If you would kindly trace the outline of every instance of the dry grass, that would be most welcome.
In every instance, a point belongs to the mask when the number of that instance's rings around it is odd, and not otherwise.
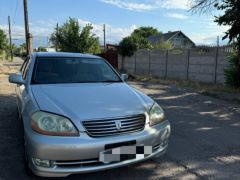
[[[7,66],[3,64],[2,63],[1,61],[0,64],[0,74],[1,76],[8,75],[14,73],[16,73],[18,71],[19,67],[11,66]]]
[[[211,91],[215,91],[229,93],[240,93],[240,89],[234,89],[230,87],[224,85],[214,84],[198,83],[200,82],[181,80],[169,80],[159,79],[149,76],[145,76],[133,75],[135,76],[130,76],[130,80],[134,80],[138,81],[143,82],[157,83],[165,85],[177,85],[177,86],[189,88],[194,89],[200,92]]]
[[[135,76],[130,76],[130,80],[143,82],[147,82],[160,84],[165,85],[175,85],[180,87],[192,89],[202,94],[213,97],[229,101],[234,102],[240,103],[240,89],[234,89],[230,87],[224,85],[214,84],[198,83],[200,82],[181,80],[169,80],[159,79],[149,76],[145,76],[133,75]]]

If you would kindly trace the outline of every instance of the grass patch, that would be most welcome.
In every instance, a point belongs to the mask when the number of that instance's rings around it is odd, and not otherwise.
[[[238,103],[240,104],[240,88],[236,89],[229,87],[225,85],[217,84],[211,84],[201,83],[193,81],[179,80],[169,80],[159,79],[155,77],[149,76],[143,76],[135,75],[131,75],[130,77],[129,75],[129,80],[141,82],[153,83],[157,84],[168,85],[173,85],[185,88],[192,89],[196,91],[201,94],[224,100],[233,102]]]

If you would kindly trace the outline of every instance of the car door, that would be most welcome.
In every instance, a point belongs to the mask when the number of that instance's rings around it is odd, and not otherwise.
[[[19,111],[22,115],[24,105],[25,105],[26,100],[28,91],[27,88],[28,87],[27,84],[22,84],[24,85],[17,85],[17,90],[16,90],[18,102],[18,104]],[[31,58],[29,57],[27,57],[20,70],[21,75],[23,79],[23,80],[27,80],[27,74],[28,74],[31,62]]]

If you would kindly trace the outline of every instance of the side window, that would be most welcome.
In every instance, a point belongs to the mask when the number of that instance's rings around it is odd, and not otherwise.
[[[22,76],[25,81],[26,78],[30,67],[31,61],[30,57],[27,61],[25,66],[22,72]]]

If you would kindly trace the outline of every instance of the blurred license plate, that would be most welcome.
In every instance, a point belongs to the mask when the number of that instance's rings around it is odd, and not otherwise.
[[[143,146],[139,145],[141,146],[124,146],[111,149],[110,149],[100,152],[99,157],[99,161],[104,163],[119,162],[127,160],[137,159],[136,160],[145,158],[151,154],[152,154],[153,149],[152,146]]]

